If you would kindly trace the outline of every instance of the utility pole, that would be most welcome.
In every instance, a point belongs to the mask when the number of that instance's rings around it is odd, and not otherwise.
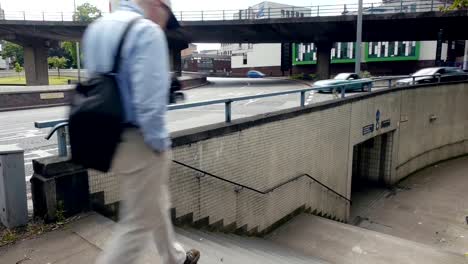
[[[359,2],[357,22],[357,28],[356,49],[356,53],[355,51],[356,56],[355,69],[355,73],[359,75],[361,72],[362,49],[362,38],[363,18],[363,0],[358,0]]]
[[[79,41],[77,41],[76,44],[77,63],[78,75],[78,82],[81,82],[81,69],[80,46]],[[73,0],[74,4],[74,18],[77,17],[77,11],[76,0]]]
[[[463,69],[466,71],[468,71],[468,40],[466,40],[465,43],[465,51],[464,60],[463,65],[464,63]]]

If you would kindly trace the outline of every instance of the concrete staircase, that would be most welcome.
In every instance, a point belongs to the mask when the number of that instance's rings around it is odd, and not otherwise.
[[[302,214],[270,235],[269,239],[274,242],[300,252],[307,255],[321,258],[332,263],[347,264],[372,264],[385,263],[418,264],[422,263],[427,264],[464,264],[468,263],[464,256],[451,252],[442,250],[438,248],[365,229],[350,225],[344,224],[314,216]]]
[[[178,241],[187,249],[192,248],[200,249],[202,255],[200,264],[212,264],[216,263],[229,264],[248,264],[267,263],[278,264],[282,263],[295,264],[322,264],[329,263],[314,257],[307,256],[296,251],[276,244],[274,242],[263,239],[257,238],[244,237],[220,233],[213,233],[187,228],[176,228]],[[98,214],[92,214],[70,227],[74,233],[78,235],[89,243],[102,250],[112,233],[116,223]],[[159,259],[156,251],[147,250],[148,252],[139,263],[147,263],[156,264],[161,263]]]
[[[202,228],[208,230],[243,235],[263,237],[294,217],[302,213],[312,214],[340,222],[346,222],[349,203],[345,198],[305,175],[301,176],[291,179],[276,187],[263,193],[250,189],[237,187],[231,183],[227,183],[215,178],[205,177],[198,179],[194,177],[184,176],[184,185],[190,186],[193,192],[183,192],[179,190],[187,190],[187,187],[182,188],[178,180],[174,180],[171,190],[172,202],[171,216],[174,223],[178,226],[190,226],[198,229]],[[176,168],[192,174],[192,170],[180,166]]]

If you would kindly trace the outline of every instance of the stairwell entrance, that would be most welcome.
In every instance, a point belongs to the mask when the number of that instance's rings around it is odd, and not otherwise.
[[[353,202],[351,209],[350,222],[359,221],[359,216],[365,215],[365,210],[372,207],[373,200],[386,191],[385,184],[389,181],[391,174],[393,143],[393,132],[389,132],[370,139],[364,142],[354,146],[353,153],[353,161],[351,199]]]

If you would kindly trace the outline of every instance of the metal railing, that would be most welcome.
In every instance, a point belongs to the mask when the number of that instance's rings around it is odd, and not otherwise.
[[[297,19],[311,17],[329,16],[356,15],[358,8],[358,4],[343,4],[339,5],[326,5],[304,6],[276,8],[252,8],[237,10],[211,10],[189,11],[173,11],[179,21],[209,21],[232,20],[245,20],[268,19],[293,18]],[[446,8],[451,4],[446,0],[424,0],[416,2],[413,0],[401,0],[390,3],[383,4],[378,1],[364,3],[364,14],[404,13],[429,12],[439,11]],[[73,21],[74,12],[53,12],[21,11],[9,11],[3,13],[3,16],[0,15],[0,20],[51,21]]]
[[[350,204],[352,204],[352,201],[343,195],[334,190],[320,181],[308,174],[303,174],[288,180],[277,185],[264,191],[235,182],[221,177],[205,171],[186,164],[175,160],[173,160],[174,163],[200,173],[198,177],[209,176],[218,180],[226,182],[233,185],[237,187],[236,191],[241,191],[239,190],[246,189],[255,192],[259,194],[265,195],[272,192],[277,189],[287,184],[305,177],[310,179],[317,183],[328,191],[333,193]]]
[[[57,12],[35,11],[10,11],[2,13],[0,16],[0,20],[5,20],[28,21],[41,21],[62,22],[72,22],[76,20],[74,19],[76,12]],[[102,16],[108,13],[101,13]]]
[[[237,20],[277,19],[286,18],[293,18],[297,19],[301,18],[327,16],[356,15],[358,10],[358,4],[343,4],[339,5],[326,5],[304,6],[291,7],[271,8],[266,7],[242,9],[243,10],[211,10],[189,11],[177,11],[175,14],[179,21],[204,21]],[[446,0],[424,0],[416,2],[413,0],[400,0],[390,3],[382,3],[378,1],[364,3],[364,14],[404,13],[430,12],[439,11],[446,8],[450,5]]]
[[[348,87],[350,84],[341,84],[337,85],[330,85],[323,87],[315,87],[304,89],[293,90],[257,95],[240,97],[197,102],[181,104],[169,105],[168,110],[170,111],[188,109],[200,107],[224,104],[225,122],[230,124],[232,121],[232,105],[236,102],[252,100],[285,95],[298,94],[300,95],[300,102],[299,106],[302,108],[306,108],[306,94],[313,91],[330,90],[336,95],[339,90],[341,99],[346,98],[347,90],[355,90]],[[52,128],[52,129],[45,138],[49,140],[57,130],[57,140],[59,152],[59,156],[67,156],[67,133],[66,128],[68,125],[68,119],[58,119],[60,120],[39,121],[34,123],[36,128],[42,129],[45,128]],[[436,78],[438,80],[431,83],[441,83],[444,78],[452,75],[435,75],[411,76],[379,77],[373,78],[373,85],[370,86],[366,92],[372,92],[373,88],[390,88],[395,87],[394,81],[404,78],[410,78],[413,80],[405,85],[412,85],[419,84],[419,78],[426,77]],[[368,83],[368,79],[363,81],[353,82],[353,84],[363,83]],[[468,79],[468,73],[465,75],[461,75]],[[382,83],[382,85],[377,85],[378,83]]]

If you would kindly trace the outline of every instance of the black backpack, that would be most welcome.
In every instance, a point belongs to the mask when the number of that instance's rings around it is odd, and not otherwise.
[[[116,79],[120,66],[122,48],[129,31],[132,27],[140,18],[137,18],[130,21],[121,37],[115,58],[112,71],[104,74],[100,74],[86,82],[78,84],[76,88],[76,93],[72,101],[69,119],[69,135],[71,150],[71,158],[72,162],[88,168],[104,172],[109,171],[116,148],[120,141],[123,128],[124,111],[118,84]]]

